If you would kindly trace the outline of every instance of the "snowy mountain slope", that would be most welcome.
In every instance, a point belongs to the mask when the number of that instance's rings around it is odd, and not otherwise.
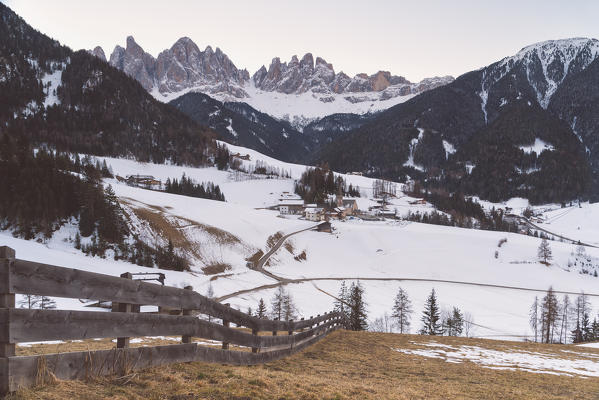
[[[305,161],[314,150],[316,142],[309,137],[299,132],[288,123],[274,118],[253,108],[246,103],[236,102],[229,102],[223,103],[202,93],[190,92],[168,103],[189,116],[201,125],[210,127],[220,134],[221,139],[234,144],[255,149],[262,153],[271,155],[287,161]]]
[[[145,52],[130,35],[126,42],[126,47],[116,46],[110,57],[110,64],[138,80],[146,90],[163,102],[168,102],[188,92],[206,93],[220,101],[239,101],[244,102],[261,111],[290,122],[299,129],[314,120],[334,113],[351,113],[362,114],[379,111],[407,100],[417,94],[451,82],[453,78],[448,76],[428,78],[416,83],[410,82],[403,77],[380,71],[371,75],[359,74],[351,78],[342,72],[335,73],[333,66],[320,57],[315,58],[308,52],[300,61],[295,55],[288,64],[275,57],[267,69],[263,66],[250,78],[248,71],[237,68],[228,57],[217,47],[215,51],[209,46],[202,52],[193,41],[186,37],[181,38],[169,49],[163,51],[156,58]],[[101,57],[104,51],[96,46],[92,53]]]
[[[512,197],[530,195],[522,192],[534,187],[535,203],[569,201],[575,198],[598,195],[591,174],[599,171],[599,151],[596,120],[599,112],[596,90],[599,73],[599,40],[579,38],[542,42],[525,48],[516,54],[476,71],[468,72],[447,85],[430,90],[380,113],[371,121],[341,137],[321,149],[318,159],[329,163],[335,169],[345,171],[360,171],[395,179],[402,175],[419,176],[418,171],[402,168],[411,155],[420,155],[414,164],[425,168],[427,174],[434,174],[441,189],[452,191],[458,186],[464,193],[489,198],[492,187],[500,179],[502,188],[493,197],[494,202]],[[536,153],[537,158],[518,152],[534,145],[537,138],[551,144],[543,154]],[[425,136],[410,153],[411,142],[418,134],[417,129],[425,129]],[[561,183],[552,186],[556,189],[575,184],[560,194],[543,189],[551,187],[556,175]],[[450,158],[444,150],[445,141],[457,151]],[[464,165],[471,165],[475,168],[465,173]]]
[[[549,268],[537,262],[539,239],[510,233],[482,231],[394,221],[374,222],[352,220],[345,222],[334,221],[335,234],[304,232],[290,238],[293,252],[280,248],[267,270],[287,278],[316,278],[320,280],[287,285],[302,316],[311,316],[331,308],[334,300],[323,291],[337,295],[341,278],[362,279],[370,320],[390,312],[394,296],[399,286],[407,290],[414,304],[413,333],[419,326],[419,313],[430,290],[435,287],[443,309],[456,306],[473,315],[477,336],[517,339],[531,333],[528,323],[528,311],[534,297],[551,285],[559,291],[596,293],[598,278],[567,270],[575,246],[551,241],[554,259]],[[289,234],[314,224],[305,220],[280,218],[277,212],[260,208],[275,204],[282,192],[292,191],[293,179],[238,180],[236,174],[211,168],[199,168],[139,163],[131,160],[107,158],[115,174],[122,176],[139,173],[151,174],[163,180],[184,174],[198,181],[211,181],[219,185],[228,199],[226,203],[169,194],[128,186],[115,180],[108,180],[128,213],[133,208],[152,210],[171,222],[191,240],[195,240],[206,259],[230,264],[230,270],[214,275],[204,275],[201,270],[205,266],[200,257],[192,262],[192,273],[165,271],[168,284],[179,286],[190,285],[203,294],[212,286],[217,297],[241,290],[258,289],[227,299],[235,308],[255,308],[260,297],[268,303],[275,289],[259,289],[275,281],[246,267],[245,258],[258,249],[266,250],[266,239],[278,230]],[[6,233],[0,233],[0,242],[16,249],[20,258],[117,275],[125,271],[140,272],[149,270],[122,261],[85,257],[62,240],[73,234],[62,230],[45,244],[16,239]],[[247,149],[229,145],[230,151],[250,155],[250,161],[242,161],[247,167],[259,160],[286,171],[297,179],[306,166],[281,162]],[[360,209],[376,203],[371,199],[372,178],[344,175],[352,184],[360,186],[364,197],[359,199]],[[215,227],[239,239],[239,244],[223,244],[206,234],[206,227]],[[431,210],[429,205],[410,205],[409,198],[392,199],[393,205],[405,212]],[[474,285],[478,283],[533,288],[539,292]],[[73,309],[83,307],[80,303],[60,300],[59,305]],[[293,256],[305,250],[307,257],[306,261],[296,261]],[[594,214],[588,214],[584,230],[593,225]],[[588,255],[599,257],[599,249],[587,248]],[[144,233],[153,238],[161,238],[150,228]],[[472,284],[434,282],[426,280],[447,280]],[[599,298],[592,297],[590,302],[599,307]],[[561,218],[566,222],[575,210]],[[424,281],[405,281],[391,279],[420,279]],[[498,248],[498,243],[505,238],[507,242]],[[144,227],[135,221],[135,227]]]
[[[567,82],[567,78],[585,70],[599,55],[599,41],[595,39],[581,38],[570,38],[572,39],[552,40],[533,44],[524,48],[514,55],[482,69],[481,89],[479,93],[481,100],[481,107],[488,121],[492,119],[500,107],[519,98],[531,96],[537,101],[540,106],[546,109],[553,95],[563,82]]]

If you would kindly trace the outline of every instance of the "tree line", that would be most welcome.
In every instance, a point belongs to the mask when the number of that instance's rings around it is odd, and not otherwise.
[[[115,260],[124,259],[139,265],[181,270],[188,269],[187,262],[172,249],[172,243],[164,248],[147,246],[128,230],[124,212],[112,187],[103,185],[102,178],[112,177],[112,173],[106,163],[93,162],[90,156],[81,158],[77,155],[43,149],[33,149],[24,137],[17,141],[5,134],[1,140],[0,155],[0,230],[10,230],[15,236],[29,240],[36,238],[43,240],[50,239],[56,231],[62,227],[72,225],[76,231],[69,239],[77,249],[89,255],[105,257],[110,253]]]
[[[211,182],[203,183],[197,183],[183,173],[182,177],[179,180],[175,178],[173,179],[167,178],[164,188],[165,192],[174,194],[220,201],[225,201],[225,196],[221,191],[219,186]]]

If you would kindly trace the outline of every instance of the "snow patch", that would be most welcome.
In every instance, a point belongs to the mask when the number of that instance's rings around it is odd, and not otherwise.
[[[534,352],[521,350],[515,348],[511,351],[504,351],[488,349],[482,347],[462,345],[456,346],[441,345],[436,343],[423,344],[430,349],[393,349],[401,353],[430,358],[439,358],[451,363],[460,363],[467,361],[475,363],[484,368],[507,370],[517,370],[536,373],[571,376],[579,375],[591,377],[599,377],[599,363],[592,359],[588,359],[586,353],[574,353],[582,358],[575,358],[571,356],[562,359],[559,354]]]
[[[539,155],[544,151],[553,151],[555,150],[554,146],[538,138],[535,138],[535,140],[534,144],[526,146],[519,146],[519,149],[523,150],[526,154],[537,153],[535,154]]]

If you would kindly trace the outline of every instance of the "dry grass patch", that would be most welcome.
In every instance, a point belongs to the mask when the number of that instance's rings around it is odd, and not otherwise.
[[[191,253],[194,253],[195,247],[178,228],[172,225],[164,216],[161,212],[157,212],[144,207],[132,208],[132,210],[139,219],[147,222],[152,230],[164,238],[169,238],[172,242],[174,247],[179,248]]]
[[[273,247],[284,235],[283,232],[279,231],[271,235],[267,238],[267,246],[269,249]]]
[[[265,253],[261,250],[257,250],[253,255],[247,258],[246,257],[246,261],[252,262],[254,266],[255,265],[256,265],[259,260],[261,259],[264,254]]]
[[[62,399],[66,398],[105,399],[361,399],[585,399],[597,398],[599,391],[599,379],[561,376],[515,371],[502,371],[484,368],[472,362],[448,363],[441,359],[434,359],[399,353],[393,348],[422,349],[424,344],[433,341],[448,345],[480,346],[486,349],[507,349],[555,354],[564,350],[599,355],[597,350],[572,346],[546,345],[471,339],[338,331],[317,344],[291,357],[261,366],[239,367],[200,363],[179,364],[142,371],[127,379],[104,378],[86,382],[62,382],[20,392],[10,398],[17,399]]]
[[[207,275],[213,275],[225,272],[232,269],[232,267],[230,264],[222,262],[217,262],[208,265],[202,268],[202,271]]]

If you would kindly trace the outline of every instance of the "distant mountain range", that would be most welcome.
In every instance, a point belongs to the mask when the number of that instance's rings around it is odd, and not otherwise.
[[[307,52],[300,60],[296,55],[287,63],[275,57],[267,68],[263,66],[251,76],[247,70],[237,68],[229,58],[217,47],[215,51],[209,46],[202,52],[190,38],[182,37],[169,49],[163,51],[156,58],[145,52],[130,35],[126,41],[126,47],[116,46],[109,59],[110,64],[138,80],[146,90],[150,92],[159,100],[169,101],[189,91],[205,93],[218,100],[225,102],[245,102],[260,111],[288,121],[300,130],[309,123],[328,115],[338,113],[351,113],[362,114],[380,111],[406,100],[420,93],[453,81],[451,76],[424,79],[414,84],[403,77],[382,70],[370,76],[364,73],[351,77],[342,72],[335,73],[332,64]],[[105,61],[105,53],[99,46],[90,52]]]
[[[325,61],[308,55],[285,64],[277,60],[251,77],[247,71],[238,69],[221,50],[200,52],[190,39],[183,39],[155,59],[129,39],[126,49],[116,48],[107,63],[101,48],[75,52],[37,31],[0,2],[0,132],[36,145],[67,151],[134,158],[145,161],[200,165],[212,165],[226,156],[213,139],[217,138],[259,150],[276,158],[298,162],[327,162],[335,171],[360,171],[367,175],[414,182],[427,190],[467,194],[498,202],[518,195],[537,203],[564,202],[580,198],[599,199],[599,40],[580,38],[549,41],[525,47],[519,53],[435,87],[419,87],[386,72],[349,79],[334,73]],[[301,128],[280,117],[281,110],[307,98],[317,110],[301,123]],[[373,104],[365,101],[351,102],[344,97],[378,95],[376,105],[361,113],[332,112],[340,95],[347,104]],[[373,112],[388,101],[405,101],[385,110]],[[174,97],[169,105],[156,100],[148,91],[164,100]],[[252,93],[262,93],[273,97],[252,97]],[[206,87],[208,94],[195,93]],[[338,99],[327,103],[325,96]],[[391,92],[397,96],[382,100]],[[264,99],[263,108],[254,106]]]

